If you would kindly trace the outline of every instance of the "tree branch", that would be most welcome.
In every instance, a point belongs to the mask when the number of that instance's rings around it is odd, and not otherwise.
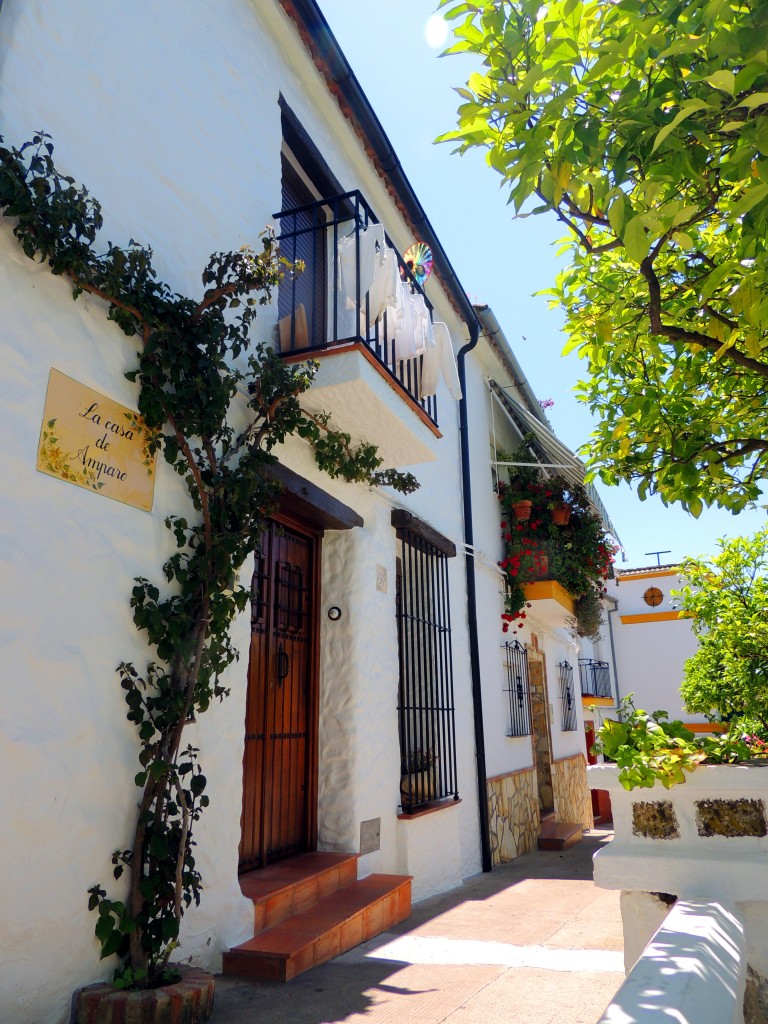
[[[648,312],[652,333],[689,345],[698,345],[714,353],[721,353],[723,357],[759,376],[768,378],[768,365],[747,355],[734,347],[723,350],[723,343],[717,339],[697,331],[662,323],[662,301],[661,286],[655,271],[651,257],[647,256],[640,264],[640,269],[649,289],[649,303]]]

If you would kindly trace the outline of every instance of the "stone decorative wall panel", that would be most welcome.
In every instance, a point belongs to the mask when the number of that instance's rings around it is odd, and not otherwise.
[[[535,769],[532,767],[488,780],[487,785],[492,858],[494,865],[508,862],[535,849],[540,826],[539,804]]]
[[[633,823],[633,835],[654,839],[679,839],[679,828],[673,805],[670,801],[643,801],[632,804]]]
[[[764,802],[760,800],[741,799],[731,800],[702,800],[696,802],[697,831],[699,836],[705,837],[716,836],[736,837],[745,836],[765,837],[767,833]]]
[[[552,776],[556,817],[558,822],[580,823],[584,829],[590,829],[594,827],[590,790],[587,783],[586,766],[585,758],[581,753],[557,760],[552,762]]]

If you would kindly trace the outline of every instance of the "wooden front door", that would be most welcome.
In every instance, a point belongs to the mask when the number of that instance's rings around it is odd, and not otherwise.
[[[315,586],[318,539],[290,525],[267,524],[260,547],[256,552],[252,591],[251,639],[247,699],[243,794],[239,871],[248,871],[310,849],[313,837],[316,742],[314,686],[315,672],[316,597]]]

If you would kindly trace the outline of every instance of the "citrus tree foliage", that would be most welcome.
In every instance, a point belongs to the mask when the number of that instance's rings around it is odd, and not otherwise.
[[[486,149],[488,162],[501,176],[516,214],[553,212],[566,227],[571,261],[549,294],[565,310],[568,345],[588,359],[589,377],[579,385],[581,397],[600,418],[590,446],[592,464],[606,483],[637,480],[640,497],[656,490],[664,501],[679,501],[695,515],[711,502],[738,511],[757,497],[768,470],[768,250],[768,5],[740,0],[713,0],[697,3],[674,0],[487,0],[475,3],[442,0],[443,15],[455,21],[453,53],[476,53],[483,66],[460,90],[459,127],[439,140]]]
[[[719,553],[708,559],[688,559],[682,563],[680,572],[687,584],[678,594],[682,609],[690,616],[699,644],[698,650],[686,663],[681,692],[687,708],[691,711],[701,713],[717,712],[720,717],[750,720],[758,725],[764,736],[768,729],[768,564],[768,527],[754,536],[719,541]]]
[[[249,591],[233,582],[233,574],[257,545],[265,518],[278,507],[279,487],[264,472],[276,459],[275,450],[288,436],[299,435],[311,445],[321,469],[351,482],[386,483],[405,493],[418,485],[412,475],[379,470],[381,461],[372,445],[353,445],[349,436],[332,428],[327,416],[307,413],[300,399],[312,384],[314,365],[285,365],[268,346],[251,344],[250,333],[259,305],[266,304],[288,265],[280,257],[272,232],[265,232],[260,249],[214,254],[202,274],[204,289],[201,299],[179,295],[156,277],[151,250],[137,244],[97,246],[103,218],[99,202],[54,167],[51,140],[41,132],[19,149],[0,146],[0,206],[26,256],[47,264],[53,274],[68,279],[75,299],[86,293],[103,301],[106,315],[138,344],[136,368],[125,375],[139,385],[138,407],[170,467],[183,478],[189,492],[190,506],[165,520],[177,549],[162,565],[163,582],[135,579],[130,599],[134,621],[154,655],[143,670],[124,662],[118,668],[130,719],[136,725],[140,742],[139,769],[135,781],[140,793],[133,846],[112,856],[116,879],[127,869],[131,880],[125,900],[111,899],[99,883],[90,890],[89,908],[97,911],[96,934],[104,956],[119,955],[116,985],[146,987],[164,976],[185,909],[200,899],[201,879],[195,864],[192,830],[208,800],[196,749],[183,741],[184,726],[226,693],[221,674],[239,655],[229,639],[230,622],[246,607]],[[234,403],[247,413],[246,425],[238,431],[232,425]]]

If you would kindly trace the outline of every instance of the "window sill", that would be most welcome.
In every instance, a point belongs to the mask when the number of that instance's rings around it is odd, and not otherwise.
[[[418,809],[411,812],[402,812],[397,815],[398,820],[410,820],[422,817],[444,809],[450,807],[455,806],[462,802],[461,798],[447,798],[440,800],[436,800],[422,806]]]

